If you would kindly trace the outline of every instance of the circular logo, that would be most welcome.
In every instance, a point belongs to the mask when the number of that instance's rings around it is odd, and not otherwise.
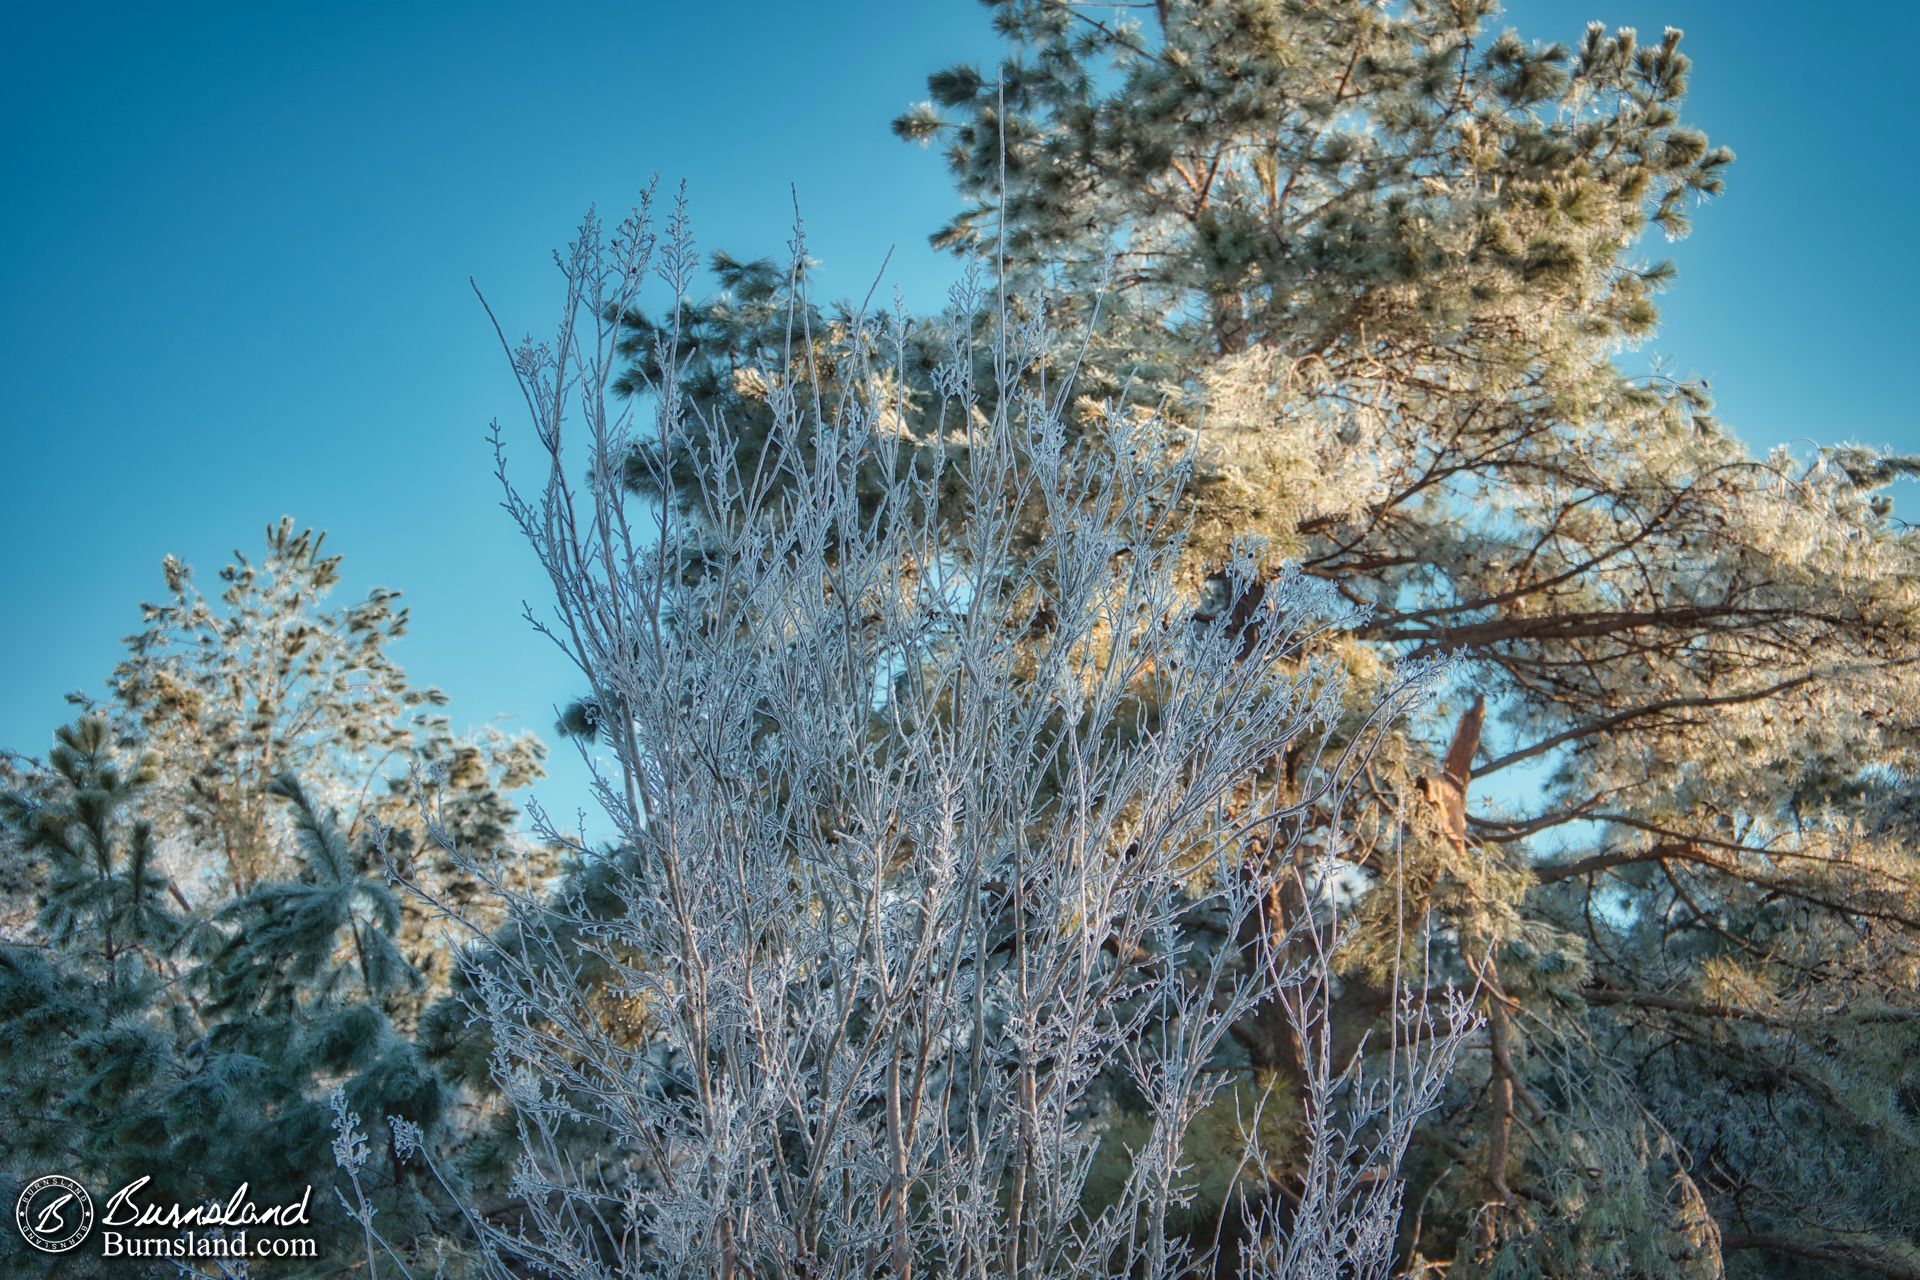
[[[81,1183],[62,1175],[48,1175],[34,1181],[24,1188],[16,1203],[15,1220],[21,1235],[34,1248],[47,1253],[63,1253],[79,1245],[89,1233],[94,1221],[94,1212],[89,1195]]]

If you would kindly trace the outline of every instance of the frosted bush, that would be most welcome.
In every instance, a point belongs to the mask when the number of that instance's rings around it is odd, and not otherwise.
[[[1402,1000],[1393,1044],[1336,1062],[1326,1018],[1340,921],[1318,879],[1338,869],[1341,794],[1366,745],[1333,745],[1344,672],[1307,652],[1312,638],[1356,619],[1326,583],[1284,577],[1251,609],[1200,610],[1183,586],[1181,496],[1195,456],[1136,413],[1075,408],[1071,345],[973,277],[958,286],[938,338],[914,332],[903,315],[850,315],[817,332],[797,273],[783,358],[740,372],[767,412],[747,425],[688,396],[671,319],[638,395],[621,396],[620,318],[662,284],[678,318],[696,269],[682,208],[657,235],[647,202],[608,236],[591,217],[561,261],[568,297],[556,338],[512,352],[532,420],[538,477],[530,486],[498,435],[506,504],[551,578],[555,609],[538,623],[573,658],[588,689],[598,798],[614,837],[562,894],[503,893],[510,924],[479,942],[463,996],[490,1041],[492,1075],[519,1134],[513,1211],[467,1214],[482,1273],[597,1276],[1176,1276],[1215,1265],[1214,1232],[1174,1228],[1197,1195],[1192,1124],[1249,1077],[1234,1024],[1265,1009],[1289,1018],[1303,1059],[1297,1095],[1260,1080],[1242,1091],[1235,1265],[1252,1275],[1300,1277],[1385,1275],[1399,1217],[1399,1157],[1472,1022],[1460,999]],[[1305,1176],[1271,1195],[1261,1109],[1300,1139]],[[1398,671],[1376,716],[1384,726],[1445,675],[1434,663]],[[1264,549],[1247,543],[1228,568],[1229,592],[1263,573]],[[1094,1193],[1089,1171],[1117,1155],[1125,1175]],[[395,1137],[454,1185],[414,1130]],[[933,342],[933,370],[915,380],[913,352]],[[1325,906],[1283,917],[1282,899]]]

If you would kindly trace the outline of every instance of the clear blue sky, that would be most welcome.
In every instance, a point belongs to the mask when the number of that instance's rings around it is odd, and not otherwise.
[[[517,395],[465,280],[477,276],[511,332],[546,329],[556,290],[549,256],[589,202],[620,210],[650,172],[689,182],[701,242],[746,255],[780,251],[796,183],[829,292],[862,290],[888,247],[910,301],[937,302],[949,269],[924,243],[952,207],[939,155],[893,141],[886,126],[940,64],[993,54],[985,11],[970,0],[839,0],[835,3],[199,3],[11,6],[0,61],[0,321],[5,625],[0,625],[0,744],[37,753],[66,714],[64,690],[98,690],[169,552],[193,564],[205,579],[283,513],[330,531],[354,592],[378,583],[405,591],[415,624],[397,653],[417,679],[448,690],[457,726],[497,721],[543,732],[576,682],[517,616],[522,598],[544,599],[532,565],[496,506],[482,433],[495,415],[514,428]],[[1680,25],[1696,64],[1692,119],[1740,154],[1725,198],[1700,211],[1655,350],[1710,380],[1725,419],[1754,443],[1850,438],[1920,450],[1909,372],[1916,362],[1915,151],[1909,78],[1920,8],[1885,0],[1824,19],[1783,0],[1523,0],[1509,18],[1526,35],[1573,40],[1590,18],[1643,30]],[[549,796],[565,812],[580,793],[578,768],[561,759]]]

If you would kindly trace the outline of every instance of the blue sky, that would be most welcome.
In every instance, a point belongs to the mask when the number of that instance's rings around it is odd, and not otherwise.
[[[952,207],[939,155],[895,142],[887,121],[923,93],[927,70],[994,52],[985,12],[970,0],[841,0],[837,3],[215,4],[13,6],[0,59],[0,342],[5,622],[0,627],[0,745],[38,753],[67,713],[64,691],[98,691],[171,552],[207,579],[283,514],[328,530],[353,592],[377,584],[404,590],[415,622],[397,654],[416,678],[449,691],[456,725],[547,726],[576,682],[517,614],[542,586],[496,504],[482,435],[493,416],[517,427],[513,384],[466,280],[476,276],[511,333],[545,330],[557,292],[549,256],[589,202],[621,210],[650,173],[688,182],[701,243],[747,255],[780,251],[796,183],[829,292],[861,291],[887,250],[910,302],[937,302],[950,268],[924,244]],[[1654,350],[1711,382],[1725,420],[1755,444],[1851,438],[1920,451],[1913,397],[1915,170],[1907,77],[1920,8],[1884,1],[1823,19],[1783,0],[1523,0],[1508,17],[1525,35],[1573,40],[1589,19],[1643,30],[1680,25],[1696,64],[1692,120],[1739,153],[1726,197],[1700,211]],[[560,759],[548,797],[565,813],[580,792],[578,766]]]

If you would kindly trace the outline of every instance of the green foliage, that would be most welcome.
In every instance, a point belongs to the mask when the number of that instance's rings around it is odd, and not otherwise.
[[[102,1191],[151,1175],[151,1198],[194,1203],[249,1183],[257,1202],[296,1199],[311,1185],[321,1258],[305,1274],[351,1273],[357,1232],[335,1205],[330,1094],[337,1087],[361,1114],[407,1119],[445,1143],[458,1144],[452,1065],[437,1065],[412,1036],[421,1009],[445,988],[450,955],[428,906],[396,885],[390,872],[485,920],[484,886],[427,836],[428,811],[441,834],[502,857],[518,876],[541,875],[546,855],[515,834],[516,813],[505,793],[538,776],[542,750],[532,739],[456,738],[436,711],[442,695],[414,688],[384,652],[406,623],[395,592],[379,590],[344,610],[323,605],[339,579],[338,558],[319,555],[322,538],[284,523],[268,530],[267,555],[228,567],[219,605],[200,598],[184,565],[166,562],[171,604],[146,607],[147,625],[114,675],[112,704],[60,731],[43,763],[11,756],[0,822],[13,924],[0,955],[0,1124],[10,1134],[0,1161],[0,1190],[55,1169]],[[392,1236],[427,1248],[444,1240],[449,1206],[388,1152],[369,1161],[361,1180]],[[10,1274],[52,1264],[10,1234],[1,1260]]]
[[[234,927],[221,959],[222,986],[214,990],[210,1013],[242,1019],[262,1008],[291,1008],[303,1000],[332,1002],[344,988],[357,987],[362,998],[374,1002],[398,990],[418,990],[422,979],[401,954],[395,939],[401,920],[400,902],[383,875],[358,866],[335,824],[318,813],[296,779],[284,774],[272,784],[271,793],[289,800],[303,861],[297,880],[263,885],[222,910],[220,920]]]
[[[400,911],[383,878],[361,873],[332,819],[319,813],[291,778],[275,786],[294,811],[304,854],[298,879],[266,883],[215,911],[193,910],[152,861],[152,823],[135,816],[153,777],[149,759],[121,757],[103,720],[88,718],[61,731],[47,762],[52,776],[41,796],[7,795],[3,816],[18,847],[51,863],[36,913],[40,941],[0,946],[0,1036],[6,1043],[0,1117],[10,1136],[0,1175],[10,1187],[52,1167],[103,1190],[150,1175],[151,1198],[196,1203],[248,1183],[261,1203],[297,1199],[312,1185],[323,1256],[312,1275],[345,1267],[344,1224],[328,1211],[332,1164],[325,1093],[340,1082],[359,1106],[436,1129],[446,1114],[450,1092],[393,1023],[393,994],[416,990],[422,980],[398,948]],[[419,1230],[427,1220],[395,1164],[375,1183],[393,1216]],[[8,1265],[24,1272],[49,1262],[10,1238]]]

